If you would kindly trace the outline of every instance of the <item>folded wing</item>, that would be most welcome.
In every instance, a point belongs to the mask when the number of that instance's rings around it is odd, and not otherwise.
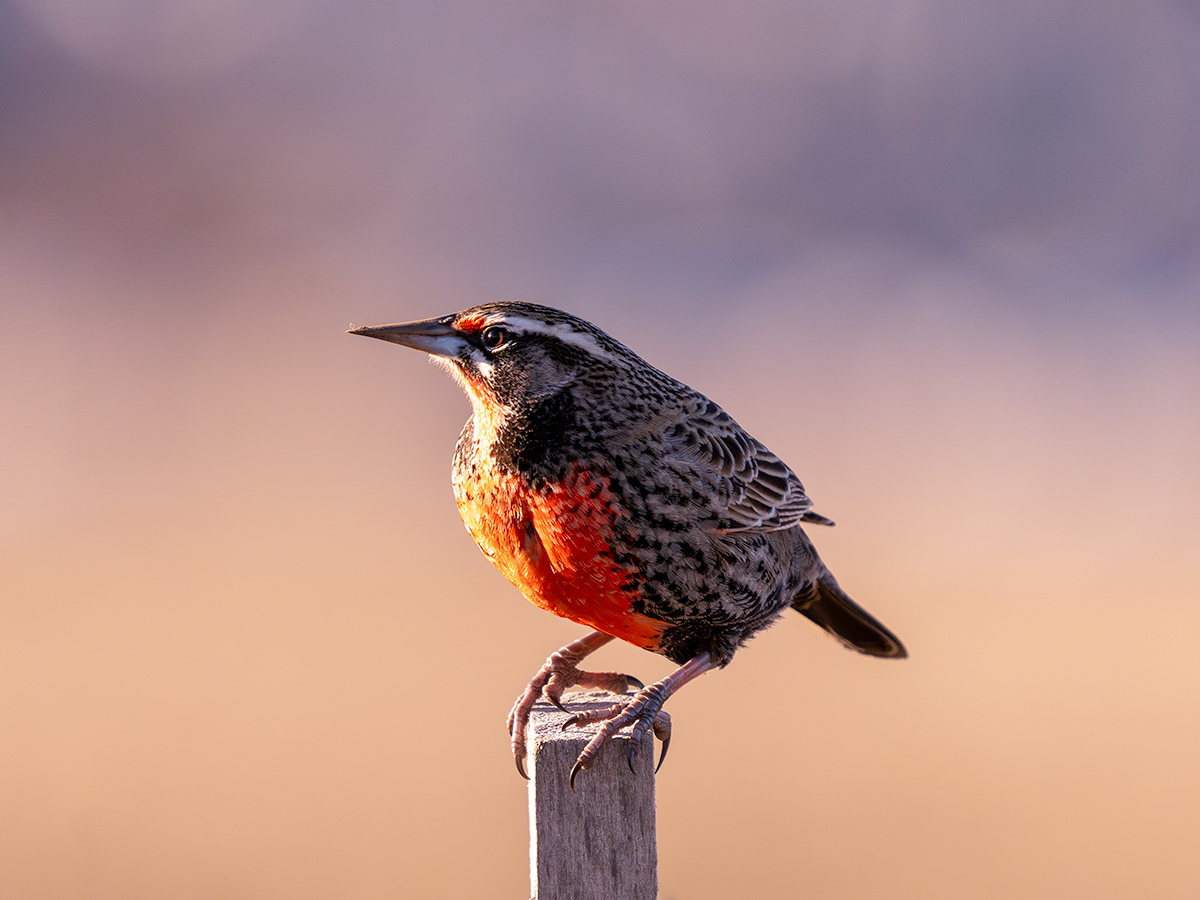
[[[667,435],[675,463],[694,468],[695,474],[713,485],[710,528],[725,532],[757,532],[789,529],[803,522],[832,525],[831,520],[810,511],[811,502],[796,474],[763,444],[748,434],[726,413],[709,400],[672,426]]]

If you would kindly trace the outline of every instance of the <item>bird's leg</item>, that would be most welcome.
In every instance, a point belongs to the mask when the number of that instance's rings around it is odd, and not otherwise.
[[[612,672],[597,673],[582,671],[576,665],[596,650],[613,640],[612,636],[600,631],[594,631],[553,653],[514,704],[507,721],[517,767],[522,777],[528,778],[524,765],[526,754],[526,727],[533,707],[538,698],[542,697],[563,711],[568,712],[560,701],[565,689],[573,686],[592,687],[615,693],[624,693],[632,686],[642,689],[644,685],[637,679],[624,674]]]
[[[651,728],[664,745],[658,764],[660,768],[669,746],[671,726],[670,717],[662,708],[666,700],[682,686],[702,674],[716,667],[708,652],[701,652],[664,679],[639,691],[631,700],[615,704],[606,709],[590,710],[574,715],[564,723],[563,728],[598,721],[606,722],[580,754],[570,774],[570,785],[573,791],[575,779],[579,772],[589,768],[599,750],[619,729],[633,723],[628,760],[632,772],[635,750],[642,736]]]

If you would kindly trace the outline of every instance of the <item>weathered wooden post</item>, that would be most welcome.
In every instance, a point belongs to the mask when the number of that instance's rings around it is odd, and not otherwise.
[[[619,733],[599,754],[593,766],[576,778],[576,792],[569,787],[569,774],[581,750],[600,727],[599,723],[562,731],[562,724],[569,716],[542,700],[535,705],[528,728],[532,900],[654,900],[657,894],[657,860],[655,816],[654,738],[648,733],[637,747],[632,773],[626,760],[631,739],[627,731]],[[612,705],[613,695],[596,691],[567,694],[563,701],[572,712]]]

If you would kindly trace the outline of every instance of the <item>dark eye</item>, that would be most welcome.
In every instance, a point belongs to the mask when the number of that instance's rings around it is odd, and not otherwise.
[[[506,343],[509,339],[509,334],[504,328],[497,326],[492,326],[485,329],[481,335],[481,343],[488,349],[495,349]]]

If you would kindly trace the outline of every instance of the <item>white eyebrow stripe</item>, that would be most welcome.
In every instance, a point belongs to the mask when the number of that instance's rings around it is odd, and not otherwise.
[[[556,339],[566,344],[578,347],[593,356],[610,361],[614,359],[613,355],[602,347],[594,335],[586,332],[575,331],[564,325],[550,324],[538,320],[520,316],[502,316],[495,319],[496,324],[506,324],[518,332],[542,334]]]

